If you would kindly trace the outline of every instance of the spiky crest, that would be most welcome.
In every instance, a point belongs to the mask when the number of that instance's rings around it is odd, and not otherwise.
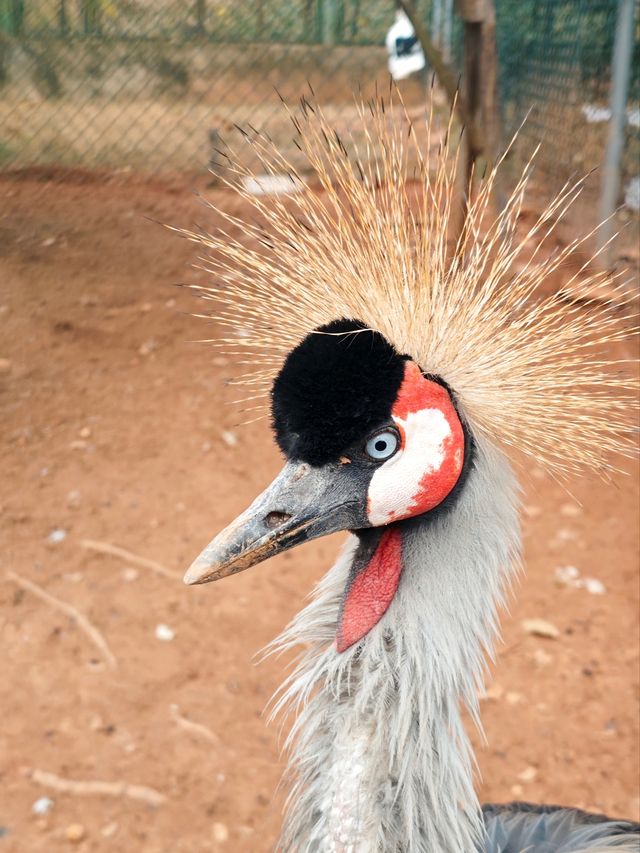
[[[518,448],[557,474],[567,474],[578,464],[611,469],[610,453],[629,453],[634,444],[630,430],[633,382],[621,363],[601,354],[604,346],[630,335],[629,299],[619,281],[617,308],[540,293],[547,278],[572,262],[575,271],[564,287],[580,282],[585,292],[603,282],[607,274],[592,271],[589,262],[576,266],[577,252],[583,250],[587,236],[549,254],[539,249],[583,189],[583,181],[567,183],[527,229],[518,227],[532,164],[528,164],[500,214],[493,216],[491,207],[499,163],[480,183],[469,206],[467,225],[454,250],[449,240],[456,215],[457,147],[452,141],[452,120],[439,127],[430,108],[424,127],[413,126],[405,110],[378,102],[360,106],[360,138],[341,139],[319,108],[303,99],[299,111],[291,113],[297,144],[324,191],[307,188],[289,198],[255,195],[243,187],[242,178],[256,176],[236,159],[230,162],[231,183],[258,217],[257,223],[214,207],[227,225],[211,233],[182,232],[209,250],[202,267],[211,273],[211,285],[195,288],[216,305],[209,315],[231,331],[229,336],[212,341],[237,354],[256,369],[236,380],[252,389],[251,401],[266,395],[286,353],[315,328],[342,317],[356,318],[384,335],[400,353],[410,354],[424,371],[441,376],[453,390],[472,428],[505,446]],[[249,140],[265,174],[287,174],[302,188],[303,178],[266,138],[258,134]]]

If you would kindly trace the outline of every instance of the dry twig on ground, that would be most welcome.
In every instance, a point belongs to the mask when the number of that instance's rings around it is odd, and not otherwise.
[[[203,724],[197,723],[185,717],[181,714],[179,706],[172,703],[169,707],[170,714],[175,723],[184,730],[205,739],[214,744],[218,745],[220,741],[219,737],[211,730]]]
[[[55,597],[35,583],[7,569],[6,574],[7,578],[22,588],[30,592],[53,608],[67,614],[89,638],[94,645],[99,649],[109,667],[113,669],[117,668],[117,660],[103,636],[96,626],[85,616],[72,605]]]
[[[139,556],[125,549],[112,545],[108,543],[95,540],[83,539],[80,543],[83,548],[104,554],[116,557],[141,567],[149,569],[157,574],[167,577],[173,580],[177,579],[178,575],[163,565],[153,560]]]
[[[158,806],[165,802],[166,796],[155,789],[145,786],[131,784],[125,781],[110,782],[97,780],[85,781],[67,779],[50,772],[37,769],[33,769],[30,773],[30,779],[43,786],[59,792],[82,796],[88,795],[124,797],[140,801],[152,806]]]

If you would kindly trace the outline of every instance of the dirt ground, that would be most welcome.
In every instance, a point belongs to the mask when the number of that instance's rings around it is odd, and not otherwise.
[[[283,767],[277,725],[268,726],[261,712],[283,675],[282,660],[257,665],[252,656],[285,625],[335,554],[340,537],[314,543],[219,584],[187,589],[180,575],[210,537],[241,510],[281,465],[265,422],[241,427],[226,381],[236,367],[210,348],[193,342],[212,330],[187,314],[193,303],[174,283],[194,279],[193,248],[156,224],[206,222],[205,213],[184,188],[122,182],[46,182],[33,179],[0,180],[0,630],[2,650],[0,693],[0,853],[73,850],[172,853],[218,850],[258,853],[274,848],[283,800],[275,791]],[[482,800],[523,799],[567,804],[638,819],[638,477],[630,463],[630,476],[617,476],[611,485],[580,477],[570,495],[534,466],[527,483],[524,521],[527,571],[508,616],[483,714],[488,744],[477,737]],[[22,577],[89,619],[109,646],[99,650],[74,617],[19,584]],[[168,574],[83,547],[86,538],[108,543],[164,565]],[[557,584],[556,569],[570,565],[604,585],[604,594]],[[541,617],[559,628],[555,639],[527,635],[521,620]],[[105,791],[55,789],[60,779],[113,784]],[[163,800],[151,805],[149,791],[115,785],[120,782],[153,789]]]

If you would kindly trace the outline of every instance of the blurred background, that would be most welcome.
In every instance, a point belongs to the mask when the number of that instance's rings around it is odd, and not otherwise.
[[[625,272],[629,290],[637,289],[640,192],[640,24],[635,0],[421,0],[398,7],[386,0],[194,0],[0,0],[0,634],[3,660],[0,693],[0,851],[271,851],[281,817],[279,727],[267,725],[261,712],[283,676],[283,660],[256,665],[252,656],[283,627],[334,557],[340,537],[320,541],[213,587],[183,589],[180,575],[210,537],[248,503],[280,467],[265,421],[244,426],[227,381],[242,369],[229,357],[193,341],[217,336],[216,325],[193,318],[194,304],[175,284],[205,282],[193,247],[159,225],[216,227],[222,220],[196,197],[202,195],[228,214],[247,215],[247,207],[226,184],[228,145],[255,169],[247,136],[266,132],[297,167],[299,154],[281,100],[293,107],[309,86],[338,130],[355,133],[358,98],[388,92],[391,71],[412,117],[422,114],[434,79],[436,108],[447,116],[451,79],[482,143],[473,156],[482,169],[526,122],[503,168],[502,191],[508,193],[530,153],[541,144],[520,225],[524,230],[565,182],[592,172],[583,193],[544,251],[556,250],[611,216],[611,227],[587,242],[584,252],[602,250],[595,265]],[[526,576],[504,624],[504,640],[483,706],[488,746],[477,737],[482,799],[559,802],[638,819],[638,477],[632,463],[609,484],[580,477],[565,489],[543,470],[529,467],[525,480]],[[559,291],[576,270],[567,266],[547,286]],[[638,355],[631,341],[614,350],[623,361]],[[527,633],[530,619],[545,619],[546,635]],[[578,297],[613,300],[616,295],[605,287]]]
[[[386,40],[395,18],[390,0],[260,0],[232,3],[215,0],[185,3],[168,0],[2,0],[0,7],[0,170],[34,167],[77,167],[161,174],[199,174],[217,159],[215,149],[239,128],[266,130],[277,143],[290,148],[290,130],[274,90],[289,102],[296,100],[309,82],[321,103],[348,121],[353,112],[353,92],[386,91],[388,78]],[[636,212],[640,206],[638,163],[640,155],[640,43],[635,3],[616,0],[495,0],[495,48],[497,52],[497,104],[505,142],[528,114],[519,148],[545,141],[540,160],[554,188],[567,177],[601,167],[611,123],[619,125],[619,201]],[[457,77],[465,74],[465,36],[483,16],[478,0],[420,0],[412,7]],[[410,71],[412,46],[400,26],[398,48]],[[397,78],[407,75],[401,60]]]

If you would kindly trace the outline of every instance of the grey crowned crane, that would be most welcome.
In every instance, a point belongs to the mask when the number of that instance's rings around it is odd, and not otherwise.
[[[488,217],[496,170],[487,176],[470,203],[466,230],[453,251],[447,244],[457,158],[448,145],[450,127],[438,132],[431,118],[420,132],[379,102],[371,106],[360,142],[346,145],[317,107],[305,101],[293,117],[299,145],[325,192],[305,191],[288,198],[258,196],[239,190],[258,216],[249,222],[218,209],[229,225],[214,234],[186,233],[209,249],[204,262],[214,281],[200,293],[215,303],[209,315],[232,331],[221,343],[255,365],[255,371],[240,378],[253,398],[269,398],[275,439],[286,460],[283,470],[254,503],[207,546],[185,574],[189,585],[221,579],[304,542],[337,531],[350,531],[342,553],[316,589],[313,598],[274,644],[274,649],[304,648],[275,705],[297,712],[290,736],[290,789],[279,849],[293,853],[540,853],[640,849],[639,825],[567,808],[516,803],[481,807],[474,792],[472,751],[462,723],[461,705],[478,721],[478,698],[498,627],[497,614],[520,562],[519,487],[507,454],[513,448],[560,476],[584,467],[610,468],[613,454],[630,452],[629,379],[597,349],[628,334],[628,325],[605,308],[538,294],[542,283],[567,261],[579,243],[546,255],[537,248],[581,189],[567,185],[524,235],[517,228],[527,172],[496,220]],[[266,170],[301,177],[258,135],[251,141]]]

